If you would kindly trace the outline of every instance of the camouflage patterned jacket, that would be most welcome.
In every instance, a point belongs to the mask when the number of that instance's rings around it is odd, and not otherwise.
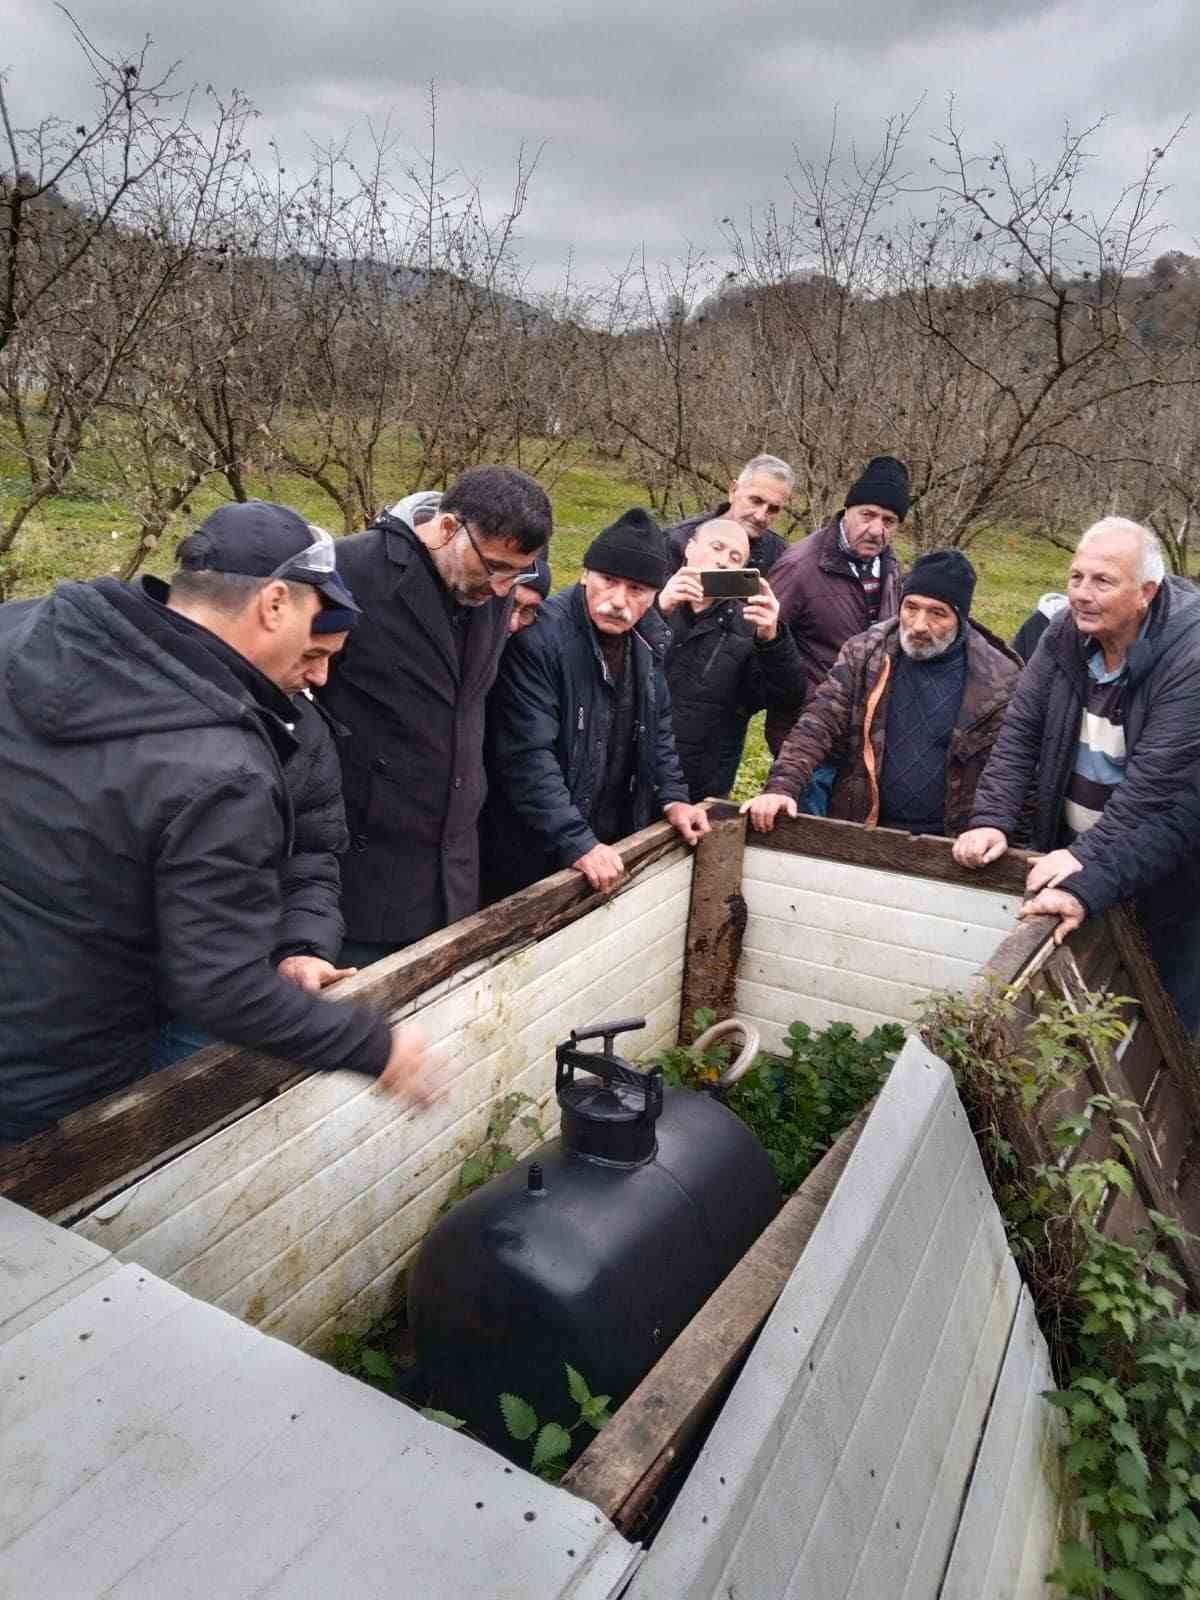
[[[880,783],[885,747],[888,693],[899,646],[898,619],[890,618],[847,640],[832,668],[789,733],[770,772],[764,792],[800,797],[817,767],[829,761],[839,767],[828,815],[876,827],[879,821]],[[966,681],[955,729],[951,739],[946,775],[945,830],[949,837],[967,828],[978,782],[1021,671],[1021,659],[989,631],[974,621],[968,624]]]

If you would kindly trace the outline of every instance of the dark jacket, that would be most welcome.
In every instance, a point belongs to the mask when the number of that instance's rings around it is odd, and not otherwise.
[[[294,818],[294,845],[281,870],[282,914],[274,961],[296,954],[312,954],[336,964],[344,936],[339,859],[349,844],[341,786],[341,769],[335,738],[340,730],[311,698],[300,695],[291,729],[298,746],[283,767]]]
[[[867,629],[873,623],[862,586],[838,542],[840,516],[789,549],[772,571],[771,584],[781,606],[781,622],[792,632],[805,667],[810,694],[821,685],[846,641]],[[879,623],[897,615],[899,607],[901,574],[896,555],[889,546],[882,554]],[[767,717],[767,737],[772,749],[777,752],[800,706],[790,715],[777,713]]]
[[[126,584],[104,580],[63,584],[44,600],[0,606],[0,792],[4,793],[0,871],[0,1137],[21,1138],[145,1073],[153,1039],[166,1015],[184,1016],[214,1036],[317,1068],[381,1071],[391,1043],[387,1025],[359,1007],[323,1002],[275,974],[271,959],[281,920],[280,869],[290,847],[291,817],[282,767],[294,744],[284,725],[291,703],[239,658]]]
[[[1038,643],[1053,617],[1068,606],[1067,595],[1057,592],[1047,592],[1040,597],[1037,607],[1023,623],[1011,641],[1011,646],[1025,663],[1031,658]]]
[[[1145,634],[1129,649],[1124,721],[1127,761],[1123,780],[1111,794],[1097,825],[1068,846],[1084,867],[1061,884],[1095,915],[1131,895],[1168,989],[1191,1033],[1200,1029],[1200,681],[1200,594],[1186,581],[1168,577],[1154,600]],[[1087,686],[1086,644],[1068,610],[1053,618],[1023,673],[978,789],[970,825],[996,827],[1011,838],[1028,796],[1032,799],[1032,845],[1039,852],[1062,846],[1065,796],[1075,759]]]
[[[477,910],[479,901],[478,819],[485,792],[483,754],[484,708],[506,637],[511,600],[494,600],[471,610],[461,668],[441,583],[395,506],[368,531],[338,541],[338,568],[365,613],[335,664],[321,698],[325,707],[350,733],[341,744],[344,798],[351,843],[342,864],[343,910],[350,940],[405,945]]]
[[[718,793],[722,737],[755,711],[768,707],[793,705],[804,698],[805,680],[800,657],[790,633],[781,626],[774,641],[760,644],[738,601],[724,601],[696,615],[682,603],[664,619],[671,635],[664,664],[672,702],[672,721],[676,746],[691,800],[695,802]]]
[[[672,571],[677,571],[684,563],[686,546],[696,529],[704,523],[727,515],[731,504],[727,499],[714,508],[664,528],[668,541]],[[771,529],[750,537],[747,565],[753,567],[766,576],[784,553],[790,548],[786,540]]]
[[[828,816],[875,826],[880,816],[880,782],[886,745],[888,698],[899,647],[899,619],[891,618],[850,639],[787,738],[770,773],[764,792],[800,797],[818,766],[833,761],[840,768],[830,799]],[[964,689],[947,756],[945,780],[945,834],[954,836],[968,826],[977,787],[1021,671],[1020,658],[986,629],[974,622],[968,624]]]
[[[576,861],[599,842],[587,821],[603,773],[614,697],[589,617],[583,588],[577,583],[543,603],[536,626],[515,637],[507,650],[489,709],[488,761],[491,790],[483,827],[491,893],[509,893]],[[660,818],[664,805],[688,799],[673,740],[669,691],[660,659],[667,638],[664,621],[652,608],[631,634],[627,669],[634,672],[636,730],[630,811],[633,830]]]

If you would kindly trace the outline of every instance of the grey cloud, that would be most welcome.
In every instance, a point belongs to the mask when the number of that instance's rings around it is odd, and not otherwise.
[[[502,205],[518,148],[545,145],[522,227],[522,252],[536,282],[553,283],[570,251],[585,279],[616,269],[644,245],[652,259],[675,253],[688,241],[720,251],[719,217],[788,198],[785,177],[796,158],[822,155],[836,106],[843,137],[873,148],[887,115],[923,103],[909,160],[923,170],[949,94],[973,145],[986,149],[998,138],[1023,155],[1051,156],[1066,121],[1083,126],[1109,111],[1092,188],[1098,197],[1137,172],[1142,152],[1191,108],[1199,52],[1191,0],[1161,0],[1117,11],[1104,0],[810,0],[761,0],[736,10],[725,0],[615,0],[602,6],[579,0],[516,0],[501,9],[461,0],[399,10],[378,0],[352,6],[317,0],[307,6],[215,0],[204,8],[177,0],[96,0],[80,17],[95,40],[117,50],[152,32],[161,58],[182,57],[181,79],[243,88],[263,113],[255,138],[274,137],[291,162],[300,158],[310,137],[328,142],[357,124],[389,125],[403,154],[417,155],[426,146],[425,101],[430,78],[438,83],[439,145],[446,158],[480,179],[489,200]],[[60,17],[29,0],[5,0],[18,21],[0,45],[0,62],[11,61],[10,92],[26,118],[79,104],[86,84]],[[1186,248],[1200,229],[1200,195],[1187,145],[1168,170],[1172,238]]]

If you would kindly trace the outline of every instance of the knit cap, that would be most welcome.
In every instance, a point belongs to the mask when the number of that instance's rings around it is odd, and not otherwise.
[[[940,601],[952,607],[961,621],[968,617],[977,579],[976,571],[966,556],[959,550],[951,548],[928,552],[917,559],[902,585],[901,599],[914,595]]]
[[[910,480],[908,470],[902,462],[891,456],[879,456],[869,461],[859,478],[852,486],[845,499],[846,509],[858,505],[874,505],[893,512],[902,521],[908,513],[910,502]]]
[[[623,578],[659,589],[666,583],[668,574],[668,553],[666,537],[646,509],[636,507],[628,510],[594,538],[583,557],[583,568],[613,577]]]

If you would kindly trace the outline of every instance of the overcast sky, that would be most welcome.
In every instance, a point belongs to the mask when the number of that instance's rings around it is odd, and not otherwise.
[[[720,251],[719,219],[788,198],[786,179],[797,158],[821,155],[836,111],[843,134],[872,149],[887,118],[922,101],[908,165],[925,169],[950,94],[971,144],[986,151],[998,140],[1019,156],[1046,159],[1060,143],[1063,127],[1111,118],[1093,142],[1096,201],[1136,174],[1146,153],[1200,104],[1200,9],[1195,0],[1066,0],[744,0],[740,7],[711,0],[512,0],[488,6],[483,0],[305,0],[78,0],[73,12],[98,44],[117,53],[134,50],[149,32],[160,60],[180,59],[180,81],[243,89],[263,113],[255,135],[299,156],[310,137],[325,142],[367,122],[389,123],[408,155],[425,150],[428,84],[437,81],[440,150],[502,204],[519,148],[544,146],[521,228],[520,252],[538,285],[555,283],[572,252],[579,277],[600,282],[642,246],[654,261],[679,255],[688,243]],[[60,13],[44,0],[0,0],[0,64],[21,121],[59,112],[75,120],[88,98],[87,77]],[[1169,156],[1161,215],[1171,226],[1164,245],[1200,252],[1200,121]]]

